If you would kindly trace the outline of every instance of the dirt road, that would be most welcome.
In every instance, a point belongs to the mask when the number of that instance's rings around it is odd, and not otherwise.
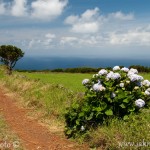
[[[27,112],[29,111],[16,105],[14,98],[12,98],[6,94],[2,88],[0,90],[0,109],[7,123],[13,132],[15,132],[18,136],[22,142],[23,146],[26,150],[88,150],[88,147],[84,145],[79,145],[76,143],[70,141],[52,133],[44,126],[43,126],[37,122],[38,121],[27,117]]]

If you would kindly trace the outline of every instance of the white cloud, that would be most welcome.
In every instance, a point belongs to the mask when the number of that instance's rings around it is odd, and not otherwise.
[[[5,3],[4,5],[3,1],[0,1],[0,15],[5,14],[6,8],[5,7]]]
[[[94,47],[92,46],[97,47],[102,42],[102,38],[99,36],[92,36],[88,35],[90,36],[79,36],[81,37],[75,36],[67,36],[61,37],[60,44],[63,45],[70,45],[77,48],[82,47]]]
[[[44,45],[47,46],[51,45],[51,44],[56,37],[56,35],[55,34],[47,33],[45,36],[45,38],[43,42]]]
[[[44,36],[49,39],[53,39],[57,36],[54,34],[48,33]]]
[[[67,36],[65,37],[61,37],[60,44],[65,45],[66,44],[73,45],[78,42],[78,38],[77,37]]]
[[[110,19],[113,18],[120,20],[133,20],[134,18],[134,14],[133,13],[125,14],[120,11],[117,12],[109,14],[109,17]]]
[[[47,34],[39,36],[37,39],[37,37],[33,37],[31,41],[30,39],[28,46],[30,48],[34,48],[32,47],[36,48],[44,46],[42,47],[46,48],[50,47],[54,44],[54,40],[56,37],[56,35],[51,33],[47,33]]]
[[[12,0],[12,2],[4,2],[0,0],[0,15],[4,15],[5,14],[17,17],[24,16],[28,16],[29,18],[50,21],[55,18],[61,15],[64,9],[68,2],[68,0],[36,0],[29,3],[29,0]]]
[[[128,45],[132,44],[135,45],[145,45],[150,46],[150,26],[148,26],[144,28],[139,27],[141,28],[135,28],[137,29],[126,31],[128,32],[118,33],[110,33],[109,37],[110,41],[111,44],[116,45],[125,45],[123,44]]]
[[[134,15],[131,13],[125,14],[120,11],[113,13],[111,13],[106,16],[101,15],[100,12],[99,8],[96,7],[95,9],[90,9],[86,10],[83,14],[79,15],[73,15],[69,16],[65,19],[65,23],[71,25],[71,31],[75,32],[76,33],[96,33],[100,31],[100,27],[107,25],[108,27],[108,23],[112,22],[121,21],[127,21],[132,20],[134,19]]]
[[[21,16],[25,16],[27,13],[27,0],[14,0],[13,5],[12,3],[11,13],[13,16],[17,16],[17,17]]]
[[[67,46],[68,45],[70,45],[74,47],[82,47],[86,48],[93,47],[99,47],[116,46],[148,46],[149,48],[150,44],[150,25],[146,26],[144,26],[138,27],[134,29],[129,29],[120,31],[111,31],[103,33],[100,32],[96,34],[92,35],[88,35],[84,36],[85,35],[71,36],[65,36],[61,38],[60,43]]]
[[[66,24],[71,24],[71,25],[77,22],[78,22],[79,18],[80,17],[76,16],[70,15],[72,16],[67,17],[65,21]]]
[[[44,0],[46,1],[41,0],[37,0],[37,1],[32,2],[31,6],[32,10],[32,13],[31,14],[33,18],[42,19],[52,19],[62,14],[63,11],[65,7],[66,6],[68,1],[66,0]]]
[[[98,22],[89,22],[85,23],[78,23],[74,25],[73,24],[72,31],[79,33],[94,33],[98,32],[99,28],[99,26]]]
[[[72,15],[68,17],[65,19],[65,23],[68,24],[72,25],[72,29],[70,29],[74,32],[79,33],[94,33],[98,32],[100,26],[99,17],[99,8],[96,7],[95,9],[89,9],[84,12],[84,13],[79,16]]]

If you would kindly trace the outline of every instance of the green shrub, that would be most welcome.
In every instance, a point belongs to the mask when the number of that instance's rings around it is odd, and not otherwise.
[[[106,124],[109,119],[115,117],[120,118],[124,120],[128,119],[128,115],[136,113],[144,106],[148,108],[150,100],[150,83],[148,80],[144,80],[142,76],[138,75],[138,70],[131,68],[132,69],[124,68],[120,69],[120,66],[115,66],[112,70],[108,70],[102,69],[90,79],[84,79],[81,83],[85,86],[86,90],[83,101],[73,103],[71,107],[69,107],[65,116],[66,122],[66,128],[65,132],[68,137],[75,137],[82,134],[86,133],[89,129],[97,127],[99,125],[103,124],[104,121]]]

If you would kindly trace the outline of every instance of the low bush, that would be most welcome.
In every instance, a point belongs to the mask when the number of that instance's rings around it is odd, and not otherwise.
[[[140,112],[140,110],[143,106],[148,107],[150,103],[150,83],[148,80],[144,80],[142,76],[138,75],[138,71],[132,68],[130,69],[124,67],[120,68],[119,66],[115,66],[112,70],[108,70],[102,69],[90,79],[84,79],[81,83],[85,86],[86,90],[84,97],[84,99],[80,101],[74,102],[70,108],[69,107],[65,115],[66,123],[66,127],[65,132],[68,137],[77,137],[77,136],[85,133],[92,128],[95,128],[105,122],[107,124],[112,118],[116,117],[124,120],[128,119],[130,114],[134,114]]]

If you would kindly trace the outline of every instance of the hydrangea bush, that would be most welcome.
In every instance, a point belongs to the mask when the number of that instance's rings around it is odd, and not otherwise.
[[[92,127],[96,127],[101,124],[105,121],[109,120],[109,118],[113,117],[117,117],[126,120],[131,113],[135,113],[139,111],[142,107],[148,107],[150,100],[150,81],[144,80],[142,76],[139,75],[137,70],[133,68],[129,69],[125,67],[121,68],[119,66],[115,66],[112,70],[108,70],[102,69],[90,79],[84,79],[82,82],[83,86],[85,86],[86,90],[83,100],[79,102],[75,102],[68,110],[65,116],[66,120],[66,128],[65,133],[70,137],[75,137],[76,135],[84,133]]]

